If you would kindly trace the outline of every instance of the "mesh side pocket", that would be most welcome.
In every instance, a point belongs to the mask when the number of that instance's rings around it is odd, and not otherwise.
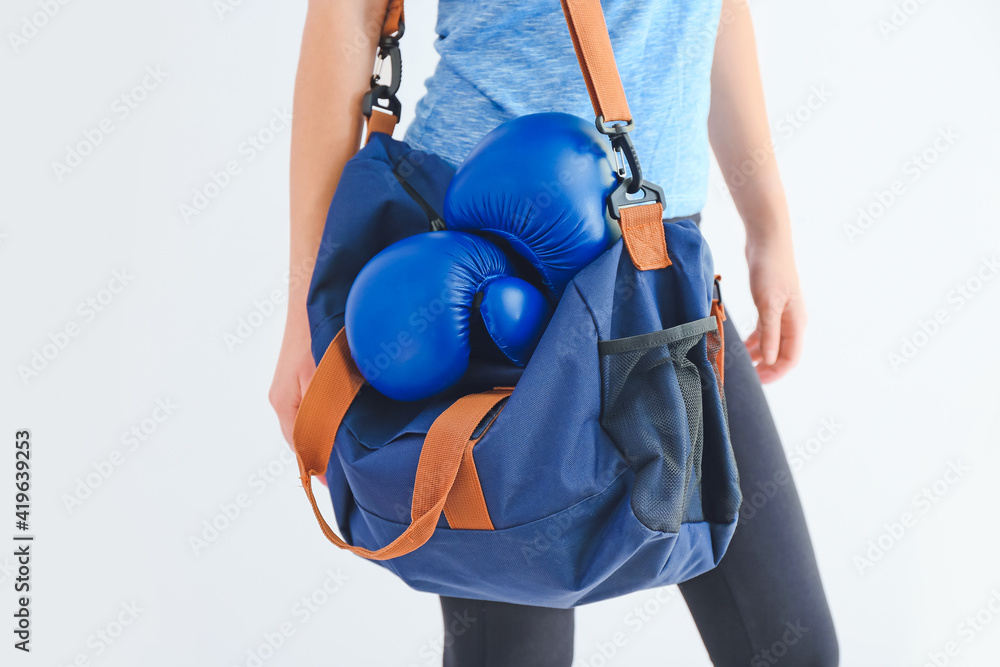
[[[635,516],[651,530],[676,533],[684,522],[701,520],[701,476],[705,429],[702,390],[705,379],[696,361],[706,350],[705,344],[699,345],[709,332],[717,331],[716,317],[708,317],[661,331],[598,343],[601,359],[603,402],[601,423],[637,474],[631,500]]]
[[[725,401],[725,396],[723,382],[724,374],[723,376],[724,369],[719,367],[719,362],[721,358],[724,365],[724,358],[720,353],[724,345],[723,340],[717,328],[706,333],[707,355],[707,359],[714,371],[721,400],[726,430],[729,430],[728,413]]]
[[[703,403],[706,407],[705,424],[705,439],[708,444],[702,463],[702,512],[705,520],[724,524],[736,520],[742,500],[737,466],[731,445],[728,412],[724,387],[724,369],[718,366],[725,363],[724,355],[718,353],[724,348],[723,338],[717,329],[706,333],[706,357],[702,362],[715,378],[715,388],[707,380],[704,386]]]

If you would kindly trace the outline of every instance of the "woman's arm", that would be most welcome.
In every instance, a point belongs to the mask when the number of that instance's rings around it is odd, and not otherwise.
[[[724,0],[711,77],[712,91],[708,126],[710,142],[747,232],[746,252],[751,291],[759,316],[757,328],[745,341],[762,382],[775,381],[796,364],[801,353],[806,317],[792,247],[790,218],[783,188],[774,157],[758,64],[753,27],[746,0]],[[744,164],[754,164],[752,170]]]
[[[306,310],[306,301],[312,264],[317,254],[330,202],[345,164],[358,148],[362,128],[361,99],[368,87],[382,23],[386,12],[388,0],[309,0],[294,91],[290,168],[290,276],[288,310],[283,341],[269,396],[270,402],[277,413],[284,437],[290,443],[293,422],[301,397],[316,369],[310,351],[310,334]]]

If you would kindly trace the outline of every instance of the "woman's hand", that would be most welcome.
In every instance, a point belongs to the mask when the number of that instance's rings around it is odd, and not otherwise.
[[[786,234],[775,233],[765,238],[748,238],[746,249],[751,293],[759,315],[756,330],[746,339],[746,346],[762,383],[769,383],[781,377],[797,364],[801,354],[807,317],[799,283],[790,236]]]
[[[289,445],[293,447],[293,428],[296,415],[303,396],[316,369],[316,365],[312,357],[308,321],[304,312],[297,317],[290,312],[287,321],[281,349],[269,393],[269,401],[277,414],[282,434]],[[327,485],[325,477],[316,477],[323,485]]]
[[[286,328],[275,372],[269,392],[269,401],[277,414],[283,436],[288,443],[292,445],[292,431],[295,418],[299,405],[316,368],[311,352],[309,330],[298,318],[292,319],[290,315]]]

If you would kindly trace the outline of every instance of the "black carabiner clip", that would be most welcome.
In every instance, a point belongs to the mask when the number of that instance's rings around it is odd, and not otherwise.
[[[620,123],[607,127],[603,116],[597,116],[595,123],[598,131],[610,137],[616,160],[616,171],[620,179],[618,186],[607,196],[607,204],[609,213],[614,220],[621,220],[620,209],[623,207],[658,202],[662,205],[666,195],[661,187],[643,179],[641,167],[635,147],[629,136],[629,131],[634,128],[634,122]]]
[[[403,33],[403,26],[401,22],[399,32],[395,35],[383,38],[380,42],[376,56],[378,60],[376,69],[371,78],[371,85],[373,89],[379,86],[386,86],[393,97],[398,91],[401,81],[401,55],[398,38]],[[381,78],[381,70],[386,59],[390,60],[391,78],[388,84],[382,83]]]

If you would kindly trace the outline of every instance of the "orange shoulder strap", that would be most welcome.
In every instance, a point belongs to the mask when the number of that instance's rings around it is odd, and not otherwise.
[[[334,532],[322,515],[312,489],[312,475],[325,476],[335,437],[346,411],[362,386],[364,381],[352,359],[347,345],[345,331],[341,328],[321,360],[300,404],[293,428],[293,441],[303,486],[324,535],[338,547],[370,560],[386,560],[407,554],[424,544],[432,536],[457,478],[473,434],[483,420],[498,403],[510,395],[511,391],[508,387],[466,396],[457,401],[436,419],[428,432],[419,458],[414,487],[411,523],[398,538],[380,549],[372,550],[350,545]]]
[[[389,0],[387,7],[385,20],[384,20],[381,33],[381,37],[387,37],[396,33],[399,29],[401,24],[404,20],[404,4],[403,0]]]
[[[367,119],[367,125],[365,143],[369,141],[373,132],[381,132],[391,136],[398,121],[398,119],[394,114],[385,112],[377,111],[373,108],[371,112],[371,116]]]
[[[596,115],[602,116],[605,122],[628,122],[632,120],[625,94],[617,68],[607,27],[599,0],[561,0],[564,13],[581,69]],[[391,36],[398,31],[404,17],[403,0],[390,0],[381,32],[383,38]],[[375,131],[392,133],[396,118],[390,114],[384,114],[389,118],[377,119],[373,112],[367,136]]]
[[[599,123],[618,122],[631,123],[632,119],[617,66],[607,26],[599,0],[560,0],[579,63]],[[668,254],[662,220],[663,208],[660,202],[621,207],[620,225],[625,246],[636,268],[642,270],[665,268],[672,264]]]
[[[632,120],[625,94],[617,68],[609,34],[599,0],[561,0],[563,10],[584,79],[589,92],[596,116],[603,117],[605,122],[619,121],[627,123]]]

